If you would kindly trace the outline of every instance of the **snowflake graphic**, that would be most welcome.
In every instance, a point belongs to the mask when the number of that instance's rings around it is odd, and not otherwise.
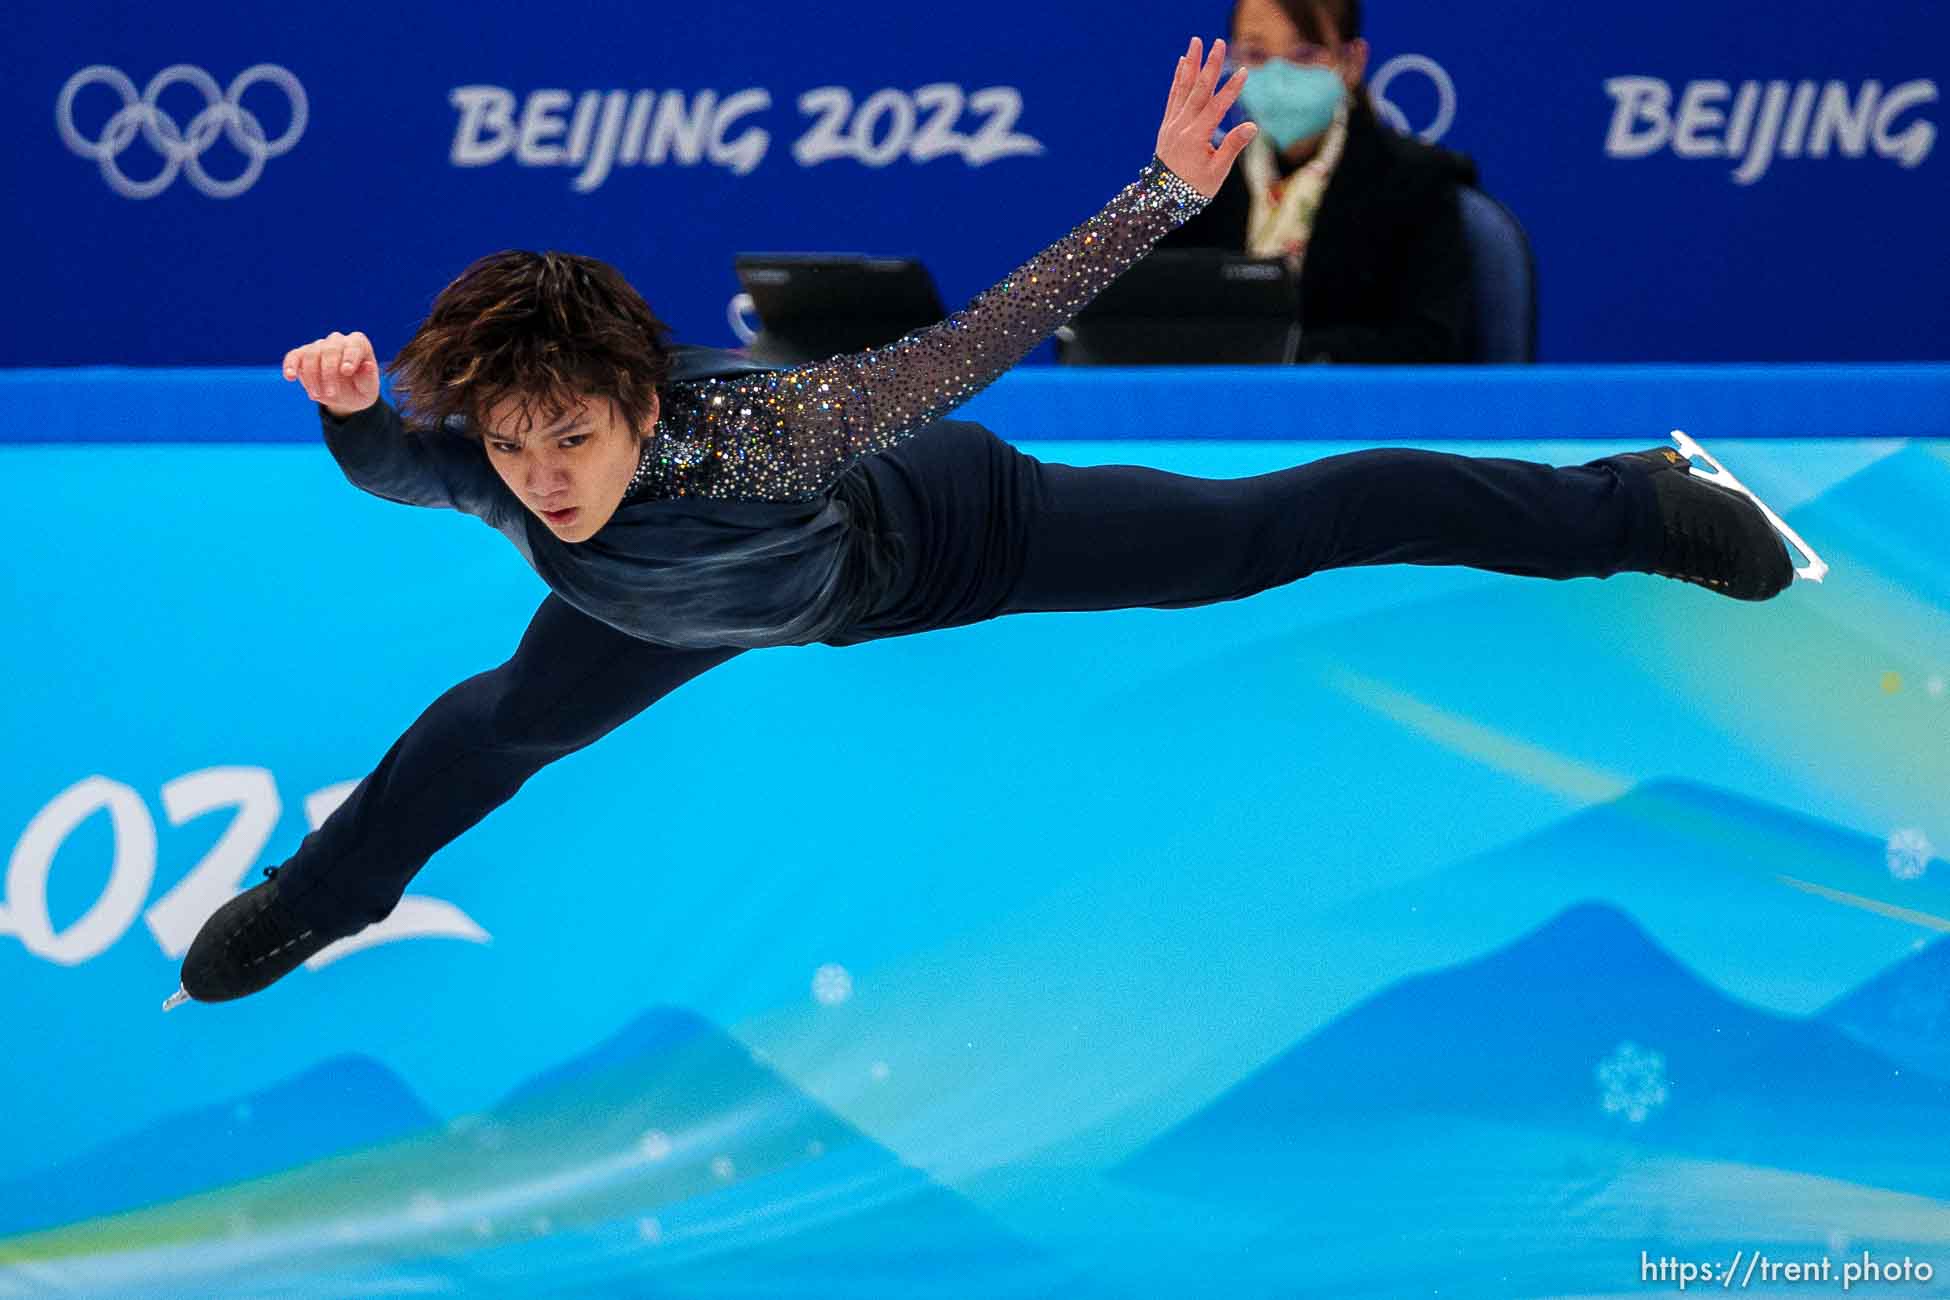
[[[1630,1123],[1641,1123],[1669,1098],[1663,1054],[1627,1040],[1622,1042],[1595,1067],[1594,1073],[1601,1092],[1601,1104],[1607,1114],[1622,1114]]]
[[[673,1147],[672,1141],[664,1131],[652,1129],[645,1133],[638,1143],[637,1152],[642,1159],[652,1162],[661,1161],[670,1155]]]
[[[1941,699],[1945,695],[1946,685],[1944,677],[1940,675],[1933,675],[1927,679],[1926,688],[1929,695],[1933,698]]]
[[[736,1171],[735,1163],[729,1156],[719,1155],[712,1160],[710,1165],[711,1171],[715,1177],[721,1181],[729,1181],[735,1177]]]
[[[1887,842],[1885,856],[1888,869],[1893,876],[1902,880],[1913,880],[1922,877],[1934,852],[1931,842],[1919,828],[1902,828],[1893,833]]]
[[[825,1006],[836,1006],[848,1000],[852,993],[852,978],[845,967],[836,963],[821,965],[815,972],[812,979],[812,994],[817,1002]]]

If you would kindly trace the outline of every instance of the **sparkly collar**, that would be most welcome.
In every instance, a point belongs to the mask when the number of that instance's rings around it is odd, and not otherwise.
[[[651,437],[647,437],[641,440],[638,464],[622,498],[627,501],[634,498],[650,475],[655,463],[652,454],[652,448],[655,438],[654,432]]]

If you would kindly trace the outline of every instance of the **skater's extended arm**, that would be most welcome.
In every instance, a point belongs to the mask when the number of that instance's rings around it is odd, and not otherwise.
[[[1010,368],[1167,233],[1206,205],[1256,128],[1239,125],[1214,149],[1211,134],[1244,83],[1243,71],[1219,89],[1223,41],[1202,61],[1199,41],[1178,64],[1153,160],[1101,211],[945,321],[880,348],[782,372],[694,386],[685,398],[696,407],[668,414],[704,437],[705,456],[675,454],[661,465],[665,495],[778,500],[805,500],[825,489],[857,458],[889,447],[961,404]]]
[[[499,482],[477,442],[438,430],[409,431],[394,408],[379,396],[379,368],[368,338],[357,331],[349,335],[336,333],[288,352],[284,362],[284,378],[301,383],[318,406],[325,443],[350,482],[369,493],[403,504],[456,509],[488,518],[500,499]]]

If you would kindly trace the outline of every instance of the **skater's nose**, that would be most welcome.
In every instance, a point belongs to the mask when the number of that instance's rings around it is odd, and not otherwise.
[[[533,499],[556,498],[565,495],[570,485],[570,476],[566,466],[545,456],[539,456],[530,460],[527,469],[527,489]]]

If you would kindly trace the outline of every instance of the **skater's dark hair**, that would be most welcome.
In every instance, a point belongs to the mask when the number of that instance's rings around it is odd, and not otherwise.
[[[669,329],[615,268],[594,258],[557,252],[510,250],[486,256],[469,266],[436,297],[427,317],[388,367],[398,403],[413,423],[441,426],[454,414],[463,417],[470,435],[484,431],[489,410],[509,395],[518,399],[525,428],[572,411],[584,394],[613,399],[633,432],[647,428],[655,395],[670,370]]]
[[[1362,33],[1362,0],[1274,0],[1303,36],[1317,44],[1340,44],[1359,39]],[[1237,0],[1227,26],[1229,31],[1237,27]]]

